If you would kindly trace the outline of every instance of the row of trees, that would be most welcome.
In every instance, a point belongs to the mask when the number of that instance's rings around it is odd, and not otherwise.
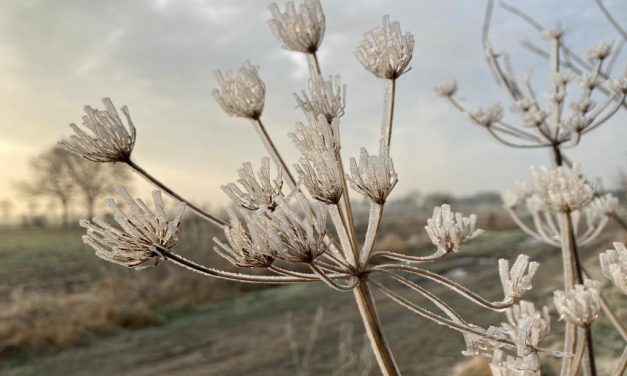
[[[18,188],[23,195],[30,198],[50,200],[60,206],[62,213],[62,222],[64,226],[68,225],[70,217],[70,207],[76,200],[80,200],[81,206],[85,208],[89,218],[93,217],[96,203],[99,199],[111,195],[115,187],[122,184],[128,187],[131,179],[130,173],[122,166],[115,164],[98,164],[68,153],[55,147],[49,149],[30,160],[30,178],[19,183]]]

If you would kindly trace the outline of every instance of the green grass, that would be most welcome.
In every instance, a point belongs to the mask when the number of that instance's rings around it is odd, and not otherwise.
[[[255,291],[240,298],[226,300],[191,310],[170,312],[163,325],[135,331],[127,331],[57,353],[40,356],[26,356],[0,363],[0,373],[7,376],[50,375],[227,375],[295,375],[290,366],[290,353],[284,333],[285,313],[293,311],[297,334],[303,339],[306,335],[315,310],[319,305],[325,308],[324,322],[312,357],[312,375],[328,375],[333,366],[338,342],[338,326],[350,322],[358,334],[363,332],[351,293],[337,293],[320,284],[306,284]],[[21,230],[10,234],[0,231],[0,278],[10,279],[9,288],[23,284],[36,289],[56,289],[78,275],[84,274],[81,284],[98,279],[108,269],[81,245],[78,230]],[[526,241],[526,237],[517,231],[491,232],[468,244],[460,253],[433,264],[429,269],[441,272],[460,267],[466,272],[453,277],[488,299],[501,299],[501,288],[497,280],[497,259],[503,257],[512,260],[517,253],[525,252],[542,263],[528,299],[543,303],[554,289],[560,287],[560,258],[557,250]],[[376,295],[384,328],[404,375],[449,375],[450,369],[465,358],[460,354],[464,347],[462,336],[418,317],[395,304]],[[497,324],[503,319],[502,315],[473,306],[460,297],[433,284],[420,283],[445,299],[469,321],[482,325]],[[594,326],[597,346],[605,362],[615,358],[620,350],[620,340],[604,320]],[[590,265],[595,265],[595,252],[587,251]],[[431,248],[411,250],[416,254],[427,254]],[[560,323],[554,321],[555,337],[559,338]],[[589,248],[595,251],[608,236]],[[595,269],[592,273],[600,277]]]

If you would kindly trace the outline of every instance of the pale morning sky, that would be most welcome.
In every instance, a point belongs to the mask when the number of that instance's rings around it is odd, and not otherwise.
[[[0,172],[0,199],[18,200],[13,184],[26,176],[28,159],[70,132],[67,123],[80,121],[83,104],[100,105],[100,97],[110,96],[117,105],[128,105],[139,132],[133,158],[181,193],[199,202],[221,205],[227,201],[218,186],[234,179],[236,169],[244,160],[256,163],[265,151],[248,121],[227,117],[209,95],[215,84],[213,70],[236,66],[248,58],[260,67],[260,73],[267,85],[267,99],[263,118],[275,140],[290,162],[297,156],[287,137],[295,121],[303,120],[290,93],[303,89],[307,80],[304,56],[282,50],[266,25],[268,0],[189,0],[101,1],[69,0],[4,0],[0,2]],[[416,40],[412,70],[399,80],[392,153],[400,179],[395,196],[412,190],[429,191],[439,190],[460,194],[509,188],[515,179],[528,178],[528,165],[548,162],[547,152],[512,150],[494,142],[484,131],[470,124],[432,92],[432,85],[448,79],[457,78],[466,105],[472,108],[501,99],[509,106],[486,66],[479,44],[484,1],[451,0],[431,1],[338,1],[322,0],[327,17],[327,31],[319,54],[324,74],[339,73],[347,85],[347,108],[341,126],[344,157],[355,156],[363,145],[375,151],[381,114],[382,82],[363,69],[351,53],[364,32],[380,24],[385,13],[400,21],[403,29],[413,33]],[[598,42],[618,39],[592,0],[521,0],[511,2],[534,16],[543,24],[553,26],[558,20],[567,31],[567,42],[581,54]],[[623,110],[613,121],[584,139],[578,150],[569,153],[591,175],[601,177],[611,186],[619,168],[626,168],[627,112]],[[507,12],[497,8],[493,32],[496,50],[506,48],[511,52],[517,73],[533,72],[540,83],[545,77],[546,62],[518,46],[526,37],[543,45],[543,40],[529,26]],[[627,24],[627,1],[604,1],[621,24]],[[624,52],[617,70],[622,70],[627,59]]]

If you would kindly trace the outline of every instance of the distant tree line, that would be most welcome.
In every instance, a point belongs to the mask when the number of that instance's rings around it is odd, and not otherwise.
[[[44,200],[57,204],[61,209],[61,221],[64,226],[68,226],[70,219],[70,207],[74,204],[78,204],[85,208],[85,212],[89,218],[94,216],[96,202],[100,199],[113,193],[116,186],[123,185],[128,186],[131,176],[127,169],[120,165],[112,164],[98,164],[76,156],[54,147],[42,153],[31,159],[29,168],[31,173],[28,179],[18,183],[18,189],[26,197],[32,200]],[[30,206],[36,206],[33,202]]]

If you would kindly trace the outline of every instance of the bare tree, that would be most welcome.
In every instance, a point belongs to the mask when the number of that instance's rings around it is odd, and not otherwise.
[[[89,219],[94,216],[95,204],[99,198],[113,194],[116,186],[123,184],[128,188],[131,178],[130,172],[121,165],[115,164],[99,164],[70,154],[69,157],[64,159],[64,163],[66,163],[69,175],[77,190],[83,197]]]
[[[51,199],[60,204],[62,211],[62,221],[64,225],[68,225],[71,199],[79,195],[84,202],[89,218],[93,217],[95,203],[101,197],[112,194],[116,185],[121,184],[129,185],[131,176],[129,172],[118,165],[112,164],[103,165],[95,163],[65,152],[56,148],[48,150],[32,159],[31,164],[32,177],[30,181],[20,183],[19,188],[26,195],[32,197],[43,197]]]
[[[68,168],[67,160],[74,157],[56,148],[52,148],[33,158],[30,162],[30,168],[32,176],[30,180],[19,183],[18,187],[24,195],[31,197],[43,197],[55,200],[61,205],[62,211],[62,222],[64,226],[67,226],[69,218],[69,206],[75,189],[75,185]]]

